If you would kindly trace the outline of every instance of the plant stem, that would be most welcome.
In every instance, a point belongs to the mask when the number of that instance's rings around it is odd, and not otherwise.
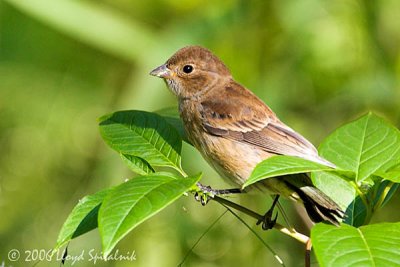
[[[263,216],[247,208],[235,203],[223,198],[216,196],[215,196],[211,199],[221,204],[228,206],[244,213],[256,219],[257,220],[259,220],[263,218]],[[308,243],[310,239],[309,237],[300,233],[299,233],[293,229],[289,229],[280,224],[276,223],[273,228],[274,228],[281,232],[282,233],[287,235],[295,239],[304,244]]]
[[[350,184],[352,184],[361,200],[363,203],[366,209],[366,216],[364,220],[364,224],[368,224],[370,221],[372,216],[372,212],[370,202],[367,197],[361,190],[357,183],[355,182],[350,182]]]

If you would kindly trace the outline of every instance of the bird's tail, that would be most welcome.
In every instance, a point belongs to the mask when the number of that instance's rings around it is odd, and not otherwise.
[[[344,213],[337,203],[335,202],[329,197],[324,193],[317,188],[312,185],[307,185],[299,187],[294,186],[287,181],[286,181],[289,187],[291,187],[298,195],[302,201],[307,212],[312,221],[316,222],[321,222],[326,221],[331,223],[338,226],[344,217]]]

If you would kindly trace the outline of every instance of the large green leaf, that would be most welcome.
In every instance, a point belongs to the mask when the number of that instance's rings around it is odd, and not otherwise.
[[[319,152],[323,157],[332,162],[342,169],[354,171],[356,175],[355,182],[361,182],[376,172],[385,171],[390,167],[399,162],[400,158],[400,131],[382,119],[371,113],[370,113],[353,122],[339,128],[327,138],[323,142],[320,147]]]
[[[367,114],[359,119],[343,126],[339,128],[324,140],[320,147],[319,152],[323,157],[334,163],[340,168],[354,171],[355,175],[352,181],[346,181],[341,178],[343,178],[332,173],[322,172],[314,173],[313,178],[314,184],[338,203],[346,212],[345,222],[351,225],[358,226],[368,223],[371,218],[373,210],[373,202],[377,202],[382,196],[384,200],[383,205],[391,195],[381,196],[385,191],[381,190],[373,191],[380,187],[381,180],[372,178],[378,173],[383,174],[389,168],[397,163],[400,159],[400,135],[398,130],[377,116],[372,114]],[[397,187],[394,187],[389,193],[394,191]],[[395,180],[396,176],[392,175],[392,179]]]
[[[175,128],[180,135],[183,140],[188,143],[191,144],[186,135],[182,121],[180,118],[177,107],[168,107],[170,108],[166,108],[155,111],[155,113],[159,114],[160,115],[171,125]]]
[[[56,248],[60,247],[70,240],[94,229],[97,228],[97,217],[99,208],[103,200],[112,189],[106,189],[96,193],[92,195],[87,196],[80,200],[78,204],[74,208],[63,225],[58,237],[57,241]]]
[[[248,180],[244,183],[243,188],[255,183],[261,180],[268,178],[285,175],[300,173],[305,173],[315,171],[335,171],[335,169],[321,164],[297,157],[289,156],[278,155],[269,158],[263,161],[257,165],[250,176]]]
[[[140,176],[130,180],[118,186],[104,199],[99,212],[99,228],[102,240],[104,255],[109,254],[116,244],[120,240],[134,228],[142,222],[157,213],[178,198],[185,192],[186,192],[200,179],[200,175],[186,178],[175,176],[169,173],[155,173],[147,176]]]
[[[400,266],[400,223],[386,223],[369,225],[358,228],[346,225],[342,225],[338,227],[321,223],[316,225],[312,228],[311,235],[314,250],[320,266],[325,267],[334,267],[339,266],[343,267],[350,266],[374,267],[379,266]]]
[[[110,147],[122,154],[135,156],[143,159],[152,166],[164,166],[173,168],[183,173],[181,165],[181,158],[180,154],[181,150],[182,142],[177,131],[160,116],[156,114],[142,111],[121,111],[105,116],[100,119],[100,131],[103,138]]]

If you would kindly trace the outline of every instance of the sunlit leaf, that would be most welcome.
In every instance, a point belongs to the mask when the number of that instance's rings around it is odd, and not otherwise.
[[[332,162],[342,169],[355,171],[356,176],[354,181],[360,182],[366,179],[375,172],[384,171],[388,168],[399,162],[400,158],[400,134],[399,130],[389,124],[384,120],[371,113],[370,113],[357,120],[341,127],[324,140],[320,147],[319,152],[323,157]]]
[[[99,208],[103,200],[112,189],[106,189],[96,193],[92,195],[87,196],[80,200],[78,204],[74,208],[63,225],[58,237],[57,242],[56,248],[60,247],[72,239],[88,232],[96,228],[97,228],[97,217]]]
[[[312,228],[311,235],[314,250],[319,263],[323,267],[327,266],[331,267],[342,266],[361,266],[365,267],[388,266],[400,266],[400,223],[386,223],[369,225],[358,228],[346,225],[342,225],[338,227],[321,223],[316,225]]]
[[[336,171],[333,168],[314,162],[297,157],[289,156],[277,155],[279,156],[274,156],[267,159],[258,164],[253,171],[248,180],[244,183],[243,187],[246,187],[259,181],[265,179],[273,177],[286,175],[300,173],[305,173],[315,171]]]
[[[126,155],[130,155],[144,159],[151,166],[161,166],[174,168],[183,174],[181,163],[181,150],[182,142],[177,131],[160,116],[156,114],[142,111],[120,111],[109,115],[105,116],[100,119],[100,131],[103,138],[108,145],[120,153]]]
[[[175,176],[169,173],[155,173],[147,176],[142,176],[134,178],[118,186],[104,199],[99,212],[99,228],[102,239],[103,249],[104,254],[109,254],[116,244],[120,240],[138,225],[163,209],[186,192],[200,179],[200,175],[186,178]]]
[[[321,156],[327,159],[343,169],[352,170],[355,174],[354,178],[350,181],[344,181],[343,178],[331,173],[322,172],[313,174],[313,180],[315,185],[328,195],[342,207],[346,212],[345,222],[351,225],[360,226],[368,223],[372,216],[372,207],[368,199],[380,199],[380,194],[384,192],[383,190],[376,190],[377,194],[373,193],[376,187],[375,182],[381,182],[372,178],[375,174],[383,172],[395,164],[400,161],[400,134],[398,130],[382,119],[370,113],[357,120],[339,128],[324,140],[320,147],[319,152]]]

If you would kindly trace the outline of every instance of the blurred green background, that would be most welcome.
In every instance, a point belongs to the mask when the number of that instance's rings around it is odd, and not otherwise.
[[[191,44],[200,44],[214,51],[230,68],[235,78],[267,102],[282,119],[317,145],[334,129],[369,110],[373,110],[400,127],[400,0],[297,1],[293,0],[247,1],[156,0],[152,1],[128,0],[77,1],[57,0],[0,0],[0,265],[33,266],[36,262],[24,262],[27,251],[53,248],[62,224],[78,200],[86,195],[119,183],[132,176],[117,154],[107,147],[100,138],[96,119],[103,114],[123,109],[139,109],[151,111],[175,105],[175,100],[162,81],[148,75],[149,71],[162,63],[179,48]],[[176,266],[195,242],[225,209],[215,203],[202,207],[190,197],[185,197],[134,230],[118,246],[121,255],[135,250],[136,262],[122,261],[100,262],[96,266]],[[230,214],[226,214],[205,236],[187,259],[184,266],[280,266],[273,256],[249,230]],[[254,225],[254,220],[242,215],[289,266],[303,266],[303,245],[275,231],[262,232]],[[183,164],[188,173],[205,172],[203,183],[217,188],[226,187],[192,147],[183,145]],[[69,247],[69,255],[79,255],[84,249],[86,258],[73,266],[90,266],[88,250],[101,251],[99,235],[96,230],[72,241]],[[261,213],[269,207],[271,200],[268,196],[249,195],[231,198]],[[375,215],[373,221],[400,221],[398,210],[400,199],[398,193],[389,205]],[[291,203],[283,201],[293,222],[305,233],[309,231]],[[6,255],[13,248],[21,250],[21,260],[11,263]],[[36,266],[58,266],[57,260],[38,262]]]

